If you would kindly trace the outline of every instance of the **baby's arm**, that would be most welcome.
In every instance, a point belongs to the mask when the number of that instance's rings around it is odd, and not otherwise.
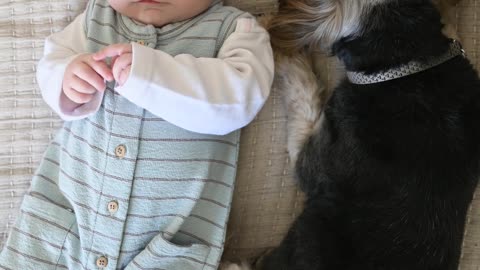
[[[251,122],[265,102],[269,94],[273,77],[274,63],[268,33],[256,23],[255,18],[238,19],[236,31],[230,35],[221,48],[217,58],[196,58],[191,55],[183,54],[173,57],[161,51],[133,43],[132,63],[129,77],[124,84],[116,88],[119,93],[134,103],[178,126],[196,132],[214,134],[226,134],[242,127]],[[118,48],[123,47],[113,45],[96,54],[97,59],[119,55]]]
[[[64,120],[73,120],[83,118],[97,111],[102,99],[105,86],[104,80],[112,80],[110,68],[102,61],[94,61],[91,54],[86,53],[86,39],[84,27],[85,14],[81,14],[69,25],[63,30],[48,37],[45,42],[44,56],[40,61],[37,68],[37,80],[43,97],[48,105]]]

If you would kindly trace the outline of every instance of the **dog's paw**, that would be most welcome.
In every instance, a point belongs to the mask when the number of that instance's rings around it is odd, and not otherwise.
[[[252,269],[247,263],[243,262],[240,264],[225,262],[220,264],[219,270],[252,270]]]

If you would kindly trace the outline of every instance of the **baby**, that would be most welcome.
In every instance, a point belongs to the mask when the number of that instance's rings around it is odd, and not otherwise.
[[[236,170],[239,141],[239,129],[251,122],[268,97],[273,77],[273,57],[267,32],[257,24],[253,16],[214,0],[90,0],[85,11],[62,31],[46,38],[45,54],[38,65],[37,78],[44,100],[66,122],[49,146],[21,206],[21,212],[0,255],[0,269],[164,269],[173,270],[216,269],[222,253]]]

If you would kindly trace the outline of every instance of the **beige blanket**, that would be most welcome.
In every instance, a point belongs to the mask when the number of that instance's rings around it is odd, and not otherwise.
[[[29,185],[31,177],[40,160],[48,142],[60,125],[60,121],[46,106],[41,99],[35,80],[35,64],[42,55],[44,38],[52,32],[61,30],[82,8],[87,0],[0,0],[0,199],[0,249],[15,219],[22,197]],[[296,189],[291,176],[290,166],[286,151],[286,114],[283,108],[280,94],[274,89],[265,107],[253,123],[243,130],[237,181],[227,239],[225,256],[229,258],[252,256],[278,243],[291,223],[301,210],[302,196]],[[464,0],[457,12],[457,29],[469,56],[475,65],[479,62],[480,45],[477,41],[480,22],[480,0]],[[464,244],[461,269],[468,270],[480,269],[480,198],[475,198],[470,211]],[[255,14],[259,14],[276,10],[277,0],[228,0],[227,3],[247,10]],[[329,68],[330,59],[319,65],[325,71],[321,74],[325,81],[331,83]]]

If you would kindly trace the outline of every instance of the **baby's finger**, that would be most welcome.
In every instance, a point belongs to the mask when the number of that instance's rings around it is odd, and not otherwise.
[[[120,72],[119,79],[118,81],[120,85],[126,84],[125,83],[129,76],[130,75],[131,65],[129,65]]]
[[[75,76],[73,80],[71,81],[70,86],[70,87],[78,92],[86,94],[93,94],[97,91],[94,86],[93,86],[87,82],[80,78]]]
[[[119,56],[116,61],[114,66],[112,68],[113,75],[115,79],[115,80],[119,81],[120,75],[120,74],[126,67],[131,65],[132,63],[132,55],[130,54],[124,54],[120,56]]]
[[[115,57],[112,57],[110,65],[111,69],[115,64],[116,60],[117,60],[118,56],[113,56]]]
[[[108,81],[112,81],[113,79],[113,75],[111,70],[108,66],[104,61],[95,61],[92,59],[93,60],[88,62],[88,63],[91,68],[105,80]]]
[[[108,57],[118,56],[123,54],[132,52],[132,48],[131,44],[115,44],[106,47],[94,54],[93,55],[93,59],[97,61],[102,60],[103,60]]]
[[[79,104],[83,104],[87,103],[91,101],[93,97],[93,95],[81,93],[71,88],[69,88],[64,90],[65,95],[72,101]]]
[[[88,65],[83,66],[85,67],[79,69],[74,72],[74,75],[87,82],[91,85],[97,90],[100,91],[104,91],[106,87],[105,81],[104,80],[93,68]]]

